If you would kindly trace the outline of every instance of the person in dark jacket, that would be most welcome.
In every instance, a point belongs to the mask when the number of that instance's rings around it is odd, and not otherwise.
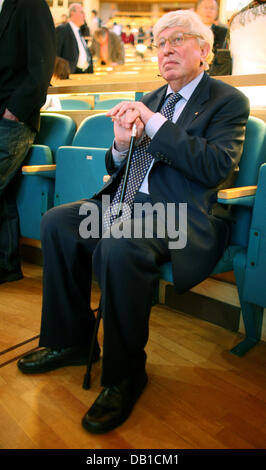
[[[56,46],[57,56],[61,57],[69,62],[70,70],[71,74],[79,73],[93,73],[93,67],[92,56],[89,47],[88,47],[84,37],[84,33],[85,17],[84,11],[82,5],[79,3],[72,3],[69,9],[69,19],[67,23],[57,26],[56,31]]]
[[[228,46],[228,28],[225,26],[218,23],[219,6],[218,5],[217,0],[198,0],[196,7],[196,11],[205,25],[211,28],[214,36],[214,40],[213,49],[214,57],[211,65],[209,70],[209,74],[213,76],[216,75],[227,75],[231,74],[232,70],[232,62],[230,52]]]
[[[16,195],[14,179],[18,172],[39,128],[40,108],[45,103],[47,90],[54,69],[55,53],[55,34],[52,16],[45,0],[5,0],[0,3],[1,8],[0,19],[0,156],[0,283],[17,280],[22,277],[19,252],[19,223],[16,204]]]

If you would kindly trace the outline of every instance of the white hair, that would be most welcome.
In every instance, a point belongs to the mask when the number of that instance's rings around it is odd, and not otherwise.
[[[177,11],[172,11],[162,16],[154,26],[153,31],[155,43],[156,44],[159,35],[164,29],[179,26],[185,28],[186,32],[198,34],[203,38],[197,38],[199,45],[201,45],[205,42],[209,44],[210,48],[208,55],[204,64],[205,69],[207,70],[213,58],[213,51],[212,53],[214,39],[213,34],[210,28],[205,25],[201,20],[198,14],[197,14],[191,10],[175,10]]]
[[[69,15],[70,17],[71,13],[76,11],[77,7],[81,7],[83,8],[81,3],[77,2],[76,3],[72,3],[69,8]]]

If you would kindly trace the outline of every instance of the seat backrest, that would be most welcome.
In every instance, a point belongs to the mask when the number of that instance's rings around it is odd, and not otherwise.
[[[54,203],[57,205],[72,202],[80,199],[92,197],[95,193],[99,191],[103,185],[103,178],[106,173],[105,160],[106,148],[70,147],[62,147],[58,148],[56,173],[55,192],[55,198]]]
[[[260,119],[253,116],[250,116],[247,123],[246,130],[245,139],[242,156],[239,165],[239,172],[237,177],[235,186],[240,186],[257,185],[258,177],[260,167],[266,160],[265,149],[266,141],[266,123]]]
[[[266,307],[266,227],[266,164],[261,166],[256,197],[253,210],[249,244],[247,253],[245,279],[243,293],[244,291],[244,299],[249,302],[265,307]]]
[[[113,125],[112,119],[108,117],[103,113],[90,116],[82,121],[74,137],[72,145],[74,146],[93,147],[100,147],[109,148],[112,144],[114,138]]]
[[[260,119],[252,116],[250,116],[247,123],[245,139],[242,156],[239,165],[239,171],[236,180],[235,186],[242,186],[257,185],[259,172],[261,165],[266,162],[266,123]],[[248,207],[235,206],[233,209],[233,213],[235,221],[232,226],[232,231],[230,244],[246,247],[248,242],[250,222],[252,214],[252,210]]]
[[[94,109],[101,110],[106,110],[110,109],[122,101],[124,100],[122,99],[118,99],[118,98],[116,99],[109,99],[95,102]],[[132,99],[127,99],[127,101],[132,101]]]
[[[35,139],[34,144],[38,144],[47,145],[51,149],[54,159],[56,158],[56,152],[59,146],[66,145],[71,145],[76,129],[76,125],[72,118],[68,116],[60,114],[54,113],[41,113],[40,126],[40,130],[37,134]]]
[[[63,110],[75,110],[92,109],[91,105],[88,102],[80,100],[72,99],[60,99],[61,106]]]

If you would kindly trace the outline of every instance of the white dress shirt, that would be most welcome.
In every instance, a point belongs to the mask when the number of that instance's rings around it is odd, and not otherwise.
[[[79,52],[79,56],[78,61],[76,66],[81,69],[85,71],[88,67],[89,66],[86,52],[85,47],[81,39],[79,31],[79,27],[73,23],[74,22],[69,21],[69,25],[70,25],[72,29],[78,44]]]
[[[1,12],[4,1],[5,0],[0,0],[0,12]]]
[[[181,99],[176,103],[172,122],[176,122],[181,113],[185,107],[188,101],[195,89],[198,85],[202,78],[204,73],[202,72],[193,80],[179,90],[180,95],[182,95],[182,99]],[[152,139],[156,133],[165,122],[168,119],[159,112],[156,112],[148,121],[145,127],[145,131],[148,136]],[[122,152],[118,152],[115,148],[113,143],[112,153],[115,164],[118,167],[123,159],[127,156],[127,151]],[[144,193],[149,194],[148,183],[148,176],[155,160],[153,160],[139,190],[139,191]],[[167,98],[169,94],[174,93],[169,84],[166,94],[166,99],[164,104],[166,104]]]

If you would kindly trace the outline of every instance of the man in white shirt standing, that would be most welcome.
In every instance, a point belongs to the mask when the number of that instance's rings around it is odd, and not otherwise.
[[[93,73],[93,66],[91,53],[83,36],[80,30],[81,26],[85,24],[85,15],[81,4],[77,3],[73,3],[69,10],[69,21],[65,24],[59,25],[56,29],[57,56],[64,58],[69,62],[71,73]]]

